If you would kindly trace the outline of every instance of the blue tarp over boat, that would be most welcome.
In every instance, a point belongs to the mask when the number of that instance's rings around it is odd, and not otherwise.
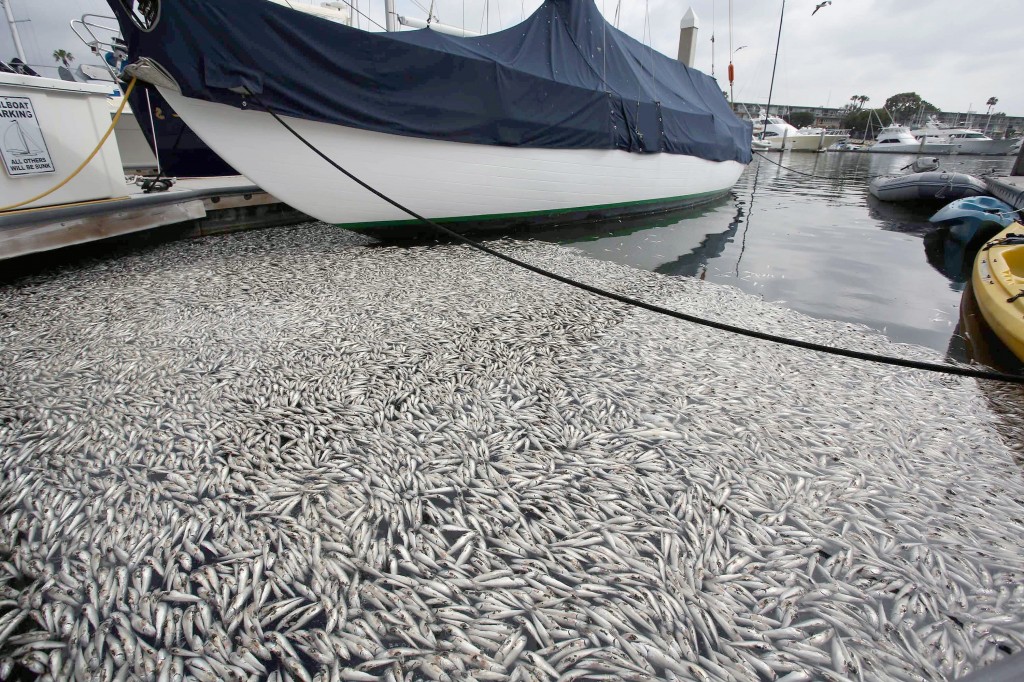
[[[134,0],[110,0],[128,43],[131,62],[142,56],[157,62],[176,80],[184,96],[243,107],[242,86],[279,114],[386,133],[482,144],[570,149],[580,148],[687,154],[712,161],[751,161],[751,124],[735,117],[715,80],[657,52],[607,24],[592,0],[548,0],[523,23],[495,34],[461,39],[429,30],[372,34],[258,0],[162,0],[157,21],[148,32],[138,29],[124,7]]]

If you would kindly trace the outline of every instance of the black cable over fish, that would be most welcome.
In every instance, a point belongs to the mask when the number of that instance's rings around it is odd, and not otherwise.
[[[946,374],[1024,384],[1024,376],[906,359],[822,345],[761,332],[702,318],[659,306],[583,283],[533,265],[504,254],[441,225],[413,211],[369,185],[331,159],[294,129],[275,112],[264,104],[259,97],[250,93],[249,96],[289,132],[311,150],[347,177],[371,193],[443,234],[483,252],[527,270],[562,283],[624,304],[689,322],[740,335],[789,346],[835,355],[885,364]]]

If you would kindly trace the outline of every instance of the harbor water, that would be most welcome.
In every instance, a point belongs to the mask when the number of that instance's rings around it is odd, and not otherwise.
[[[591,256],[664,274],[691,277],[726,284],[817,318],[864,324],[894,341],[926,346],[966,361],[955,338],[962,294],[969,279],[974,252],[948,238],[948,232],[927,221],[943,204],[882,203],[867,193],[870,177],[899,173],[917,157],[910,155],[829,152],[824,154],[776,153],[756,157],[728,197],[668,220],[639,220],[629,224],[609,223],[543,232],[536,237],[572,246]],[[980,176],[991,173],[1005,175],[1012,166],[1013,157],[939,156],[942,169]]]

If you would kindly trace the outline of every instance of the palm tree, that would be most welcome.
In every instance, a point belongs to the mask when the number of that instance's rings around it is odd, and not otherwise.
[[[74,56],[69,52],[63,49],[56,49],[52,55],[55,61],[60,62],[66,67],[70,67],[70,62],[74,61]]]
[[[870,100],[870,97],[864,95],[860,95],[856,97],[859,105],[857,109],[861,109],[866,102]]]
[[[998,97],[990,97],[986,103],[988,107],[988,117],[985,128],[985,132],[987,133],[991,119],[992,113],[992,109],[997,105],[998,101]]]

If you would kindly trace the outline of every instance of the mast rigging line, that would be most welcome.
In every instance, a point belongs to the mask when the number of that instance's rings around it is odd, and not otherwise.
[[[341,0],[360,16],[366,19],[371,23],[381,29],[386,31],[387,29],[369,16],[358,9],[358,7],[349,0]]]
[[[785,170],[814,179],[834,179],[846,177],[840,174],[838,175],[819,175],[805,172],[785,165],[771,158],[760,151],[754,151],[753,154],[760,157],[777,166]],[[880,174],[864,176],[868,180],[880,177],[892,177],[893,173],[880,173]],[[1018,209],[1023,211],[1024,209]]]
[[[780,18],[777,38],[777,42],[774,59],[767,106],[765,112],[764,128],[766,129],[769,122],[768,119],[770,115],[770,109],[777,63],[783,23],[785,4],[786,0],[782,0],[782,9],[780,13]],[[761,139],[764,140],[764,129],[761,135]]]
[[[292,135],[330,165],[354,182],[379,198],[441,233],[473,248],[528,271],[604,298],[662,315],[731,333],[770,342],[838,356],[951,375],[1003,381],[1011,383],[1024,384],[1024,376],[985,370],[906,359],[829,346],[775,335],[702,318],[653,304],[587,284],[539,267],[495,250],[481,243],[464,236],[419,214],[376,189],[341,166],[294,129],[256,95],[248,92],[250,97]]]

